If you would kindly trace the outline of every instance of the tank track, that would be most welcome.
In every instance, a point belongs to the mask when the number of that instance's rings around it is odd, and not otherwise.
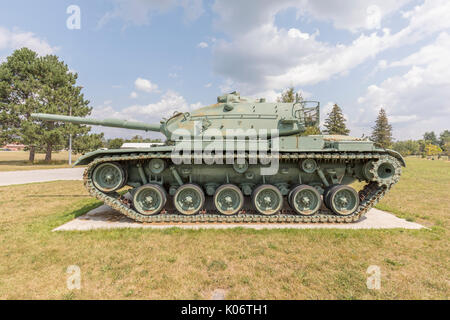
[[[115,156],[106,156],[98,158],[91,162],[84,172],[83,178],[85,186],[90,194],[94,197],[133,220],[145,223],[350,223],[358,221],[368,211],[375,206],[398,180],[398,176],[388,185],[372,181],[367,184],[359,191],[360,205],[354,213],[348,216],[339,216],[326,209],[321,209],[317,214],[310,216],[300,216],[290,209],[284,209],[278,214],[267,216],[258,213],[252,208],[244,208],[238,214],[230,216],[223,215],[214,210],[202,210],[199,214],[191,216],[182,215],[173,210],[169,211],[164,209],[160,214],[152,216],[143,216],[133,209],[129,200],[117,193],[104,193],[98,190],[94,185],[91,178],[91,173],[98,163],[143,160],[158,158],[170,159],[171,153],[147,153],[138,154],[123,154]],[[377,160],[383,157],[389,157],[398,162],[394,157],[382,152],[346,153],[280,153],[279,158],[280,162],[287,161],[297,161],[301,159],[311,159],[336,161],[345,160]]]

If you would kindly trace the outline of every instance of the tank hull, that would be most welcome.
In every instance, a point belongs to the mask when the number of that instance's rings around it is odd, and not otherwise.
[[[376,148],[373,144],[347,138],[323,136],[298,137],[279,143],[279,151],[268,150],[266,154],[256,154],[252,157],[251,149],[245,148],[243,153],[224,154],[221,161],[210,163],[208,157],[184,157],[177,153],[177,145],[138,149],[99,150],[85,155],[78,160],[77,165],[88,165],[84,175],[84,182],[90,194],[131,218],[141,222],[234,222],[353,222],[358,220],[398,181],[404,161],[395,151]],[[112,164],[120,169],[117,174],[125,180],[114,191],[99,188],[102,175],[97,172],[102,164]],[[354,197],[345,187],[356,181],[361,181],[366,184]],[[159,195],[158,205],[170,199],[176,205],[169,210],[166,205],[160,207],[151,205]],[[290,203],[290,209],[275,207],[270,201]],[[354,206],[331,199],[327,205],[327,198],[336,197],[335,193]],[[211,198],[215,208],[207,208],[202,197]],[[125,185],[131,197],[125,198],[120,191]],[[304,203],[301,199],[311,201],[318,198],[317,209],[308,202]],[[198,206],[185,203],[192,197],[198,202]],[[224,185],[227,192],[221,197],[217,194]],[[267,174],[267,169],[272,167],[276,168]],[[239,203],[239,196],[243,196],[243,202]],[[314,191],[320,195],[314,199]],[[261,187],[265,193],[258,193]],[[202,141],[202,151],[206,145]],[[297,140],[301,145],[296,148]],[[150,203],[148,194],[153,199]]]

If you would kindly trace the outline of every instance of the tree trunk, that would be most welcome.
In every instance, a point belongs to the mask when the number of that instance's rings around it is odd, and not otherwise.
[[[51,144],[47,144],[46,153],[45,160],[46,162],[50,162],[52,158],[52,146]]]
[[[29,156],[29,160],[30,162],[34,162],[35,156],[35,146],[31,146],[29,152],[30,150]]]

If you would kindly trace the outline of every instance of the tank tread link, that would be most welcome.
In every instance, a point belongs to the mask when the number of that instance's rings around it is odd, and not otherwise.
[[[345,216],[336,214],[329,209],[321,209],[311,215],[300,215],[291,209],[283,209],[272,215],[265,215],[258,212],[253,207],[242,208],[237,214],[229,215],[221,214],[217,209],[211,210],[204,209],[193,215],[184,215],[175,210],[162,209],[157,215],[144,215],[135,210],[131,201],[123,196],[116,192],[107,193],[99,190],[93,182],[93,172],[98,165],[105,163],[129,163],[133,161],[142,162],[154,159],[171,159],[171,152],[146,152],[142,153],[107,155],[97,158],[88,164],[83,176],[85,186],[90,194],[94,197],[133,220],[146,223],[212,223],[216,222],[227,223],[347,223],[356,222],[374,206],[399,179],[400,171],[388,181],[383,181],[376,175],[358,192],[359,202],[357,209],[350,214]],[[401,166],[399,160],[388,152],[334,152],[321,153],[299,152],[279,153],[279,162],[301,161],[299,159],[314,159],[318,161],[362,161],[375,163],[374,167],[376,168],[378,160],[388,161],[399,167]]]

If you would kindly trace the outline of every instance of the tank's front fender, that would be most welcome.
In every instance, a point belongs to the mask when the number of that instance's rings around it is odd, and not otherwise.
[[[396,151],[390,149],[386,149],[387,153],[393,156],[398,159],[401,163],[403,167],[406,167],[406,163],[404,159],[400,153]]]

